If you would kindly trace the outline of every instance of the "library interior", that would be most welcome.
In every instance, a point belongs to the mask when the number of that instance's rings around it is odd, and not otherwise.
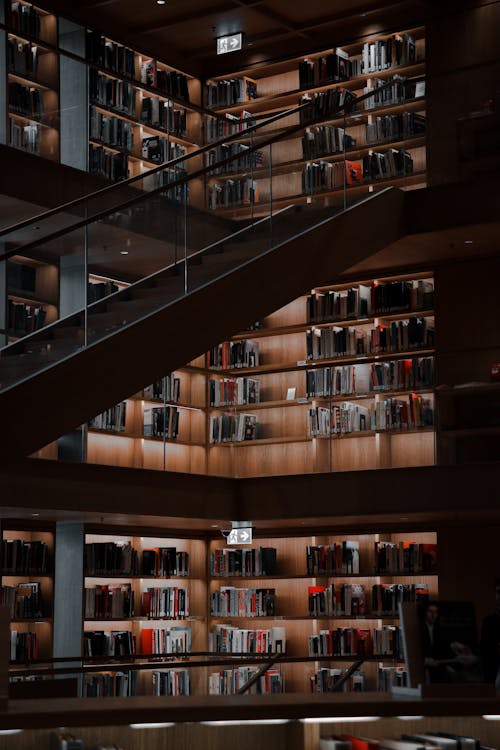
[[[4,750],[189,750],[203,748],[253,750],[259,742],[284,750],[500,750],[500,307],[496,290],[500,273],[500,0],[207,0],[0,0],[0,748]]]

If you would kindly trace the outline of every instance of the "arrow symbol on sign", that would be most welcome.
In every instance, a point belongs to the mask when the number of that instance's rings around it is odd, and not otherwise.
[[[231,37],[230,40],[230,47],[233,49],[238,46],[239,41],[237,37]]]
[[[248,533],[247,532],[243,532],[242,531],[241,536],[242,541],[246,541],[249,537]]]

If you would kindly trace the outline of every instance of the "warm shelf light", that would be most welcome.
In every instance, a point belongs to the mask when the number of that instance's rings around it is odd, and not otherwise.
[[[271,725],[284,724],[289,722],[289,719],[262,719],[260,720],[231,720],[209,721],[203,721],[199,723],[205,726],[240,726]]]
[[[299,720],[303,723],[330,723],[363,722],[376,721],[380,719],[380,716],[349,716],[345,717],[336,716],[332,717],[318,717],[304,718]]]

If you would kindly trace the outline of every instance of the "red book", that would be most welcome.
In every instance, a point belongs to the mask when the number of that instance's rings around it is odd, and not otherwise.
[[[141,648],[143,654],[154,654],[153,642],[154,630],[149,628],[141,630]]]

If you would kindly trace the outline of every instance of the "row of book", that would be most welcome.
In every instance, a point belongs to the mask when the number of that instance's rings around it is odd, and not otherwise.
[[[174,626],[170,628],[145,628],[141,630],[141,653],[162,655],[169,654],[188,654],[191,650],[191,644],[192,638],[190,626]]]
[[[374,550],[375,572],[379,574],[390,573],[418,573],[425,572],[429,573],[436,572],[437,566],[437,545],[433,543],[418,543],[410,541],[390,542],[374,542]]]
[[[89,305],[119,291],[120,287],[116,284],[110,281],[104,281],[100,282],[88,282],[87,289],[87,298]]]
[[[421,604],[429,601],[429,594],[428,585],[423,583],[409,584],[393,583],[395,584],[373,584],[371,592],[371,611],[382,616],[390,615],[394,615],[398,613],[398,605],[407,602],[413,602]]]
[[[33,124],[21,125],[14,120],[14,118],[9,118],[9,142],[10,146],[17,148],[36,155],[40,155],[41,141],[41,130],[39,125]]]
[[[312,437],[347,434],[355,432],[372,431],[385,431],[424,428],[434,425],[434,410],[432,401],[417,394],[409,394],[406,399],[389,398],[366,407],[358,403],[346,402],[329,407],[315,407],[308,410],[307,424],[308,428],[308,435]]]
[[[411,65],[416,62],[416,47],[414,37],[409,34],[405,33],[401,35],[397,34],[384,40],[380,40],[370,43],[364,43],[362,51],[362,68],[363,74],[372,73],[385,70],[394,67]]]
[[[101,146],[96,146],[93,144],[89,144],[89,171],[93,174],[99,175],[112,181],[117,181],[127,179],[129,175],[129,168],[128,155],[119,153],[111,153]]]
[[[26,335],[43,328],[46,318],[46,310],[44,306],[19,302],[14,302],[9,299],[7,313],[8,330],[12,332],[16,335]]]
[[[230,106],[257,98],[257,90],[255,82],[246,78],[234,78],[205,84],[205,99],[207,108],[225,107]]]
[[[127,77],[134,78],[135,74],[135,55],[133,50],[124,46],[111,41],[97,31],[88,31],[86,40],[87,52],[87,58],[93,63],[110,71]]]
[[[180,413],[178,408],[173,406],[163,406],[144,409],[143,424],[143,433],[145,437],[156,437],[168,439],[177,439],[179,432],[179,419]]]
[[[123,630],[121,631],[85,631],[83,635],[83,651],[85,657],[122,656],[129,656],[135,654],[136,650],[136,640],[131,631]]]
[[[123,670],[125,671],[84,674],[82,690],[83,697],[128,697],[137,695],[137,678],[138,672],[134,670]],[[169,669],[167,670],[154,670],[151,676],[154,696],[171,696],[190,695],[190,683],[188,670],[182,669]]]
[[[171,669],[169,670],[156,670],[152,672],[153,686],[153,695],[160,696],[186,696],[190,695],[190,681],[188,669]]]
[[[235,695],[258,673],[258,668],[254,667],[236,667],[209,674],[209,695]],[[284,682],[283,677],[279,671],[275,669],[268,669],[252,686],[245,691],[245,694],[255,695],[256,694],[275,694],[284,692]]]
[[[434,358],[426,357],[356,365],[336,366],[306,370],[306,390],[307,398],[344,396],[349,395],[364,395],[392,390],[402,390],[426,388],[432,387],[434,383]]]
[[[41,17],[34,6],[18,2],[12,2],[10,5],[10,23],[13,29],[22,33],[39,38],[41,30]]]
[[[364,692],[366,689],[366,674],[361,670],[355,670],[352,674],[342,685],[340,690],[338,686],[339,681],[345,676],[347,670],[339,668],[320,668],[315,674],[310,677],[311,692],[316,693],[345,692]]]
[[[362,74],[362,67],[361,60],[357,58],[350,59],[348,53],[337,47],[333,52],[327,55],[318,57],[312,60],[308,59],[299,62],[298,66],[299,80],[299,88],[306,88],[318,86],[334,82],[344,81]]]
[[[132,152],[134,148],[134,131],[132,125],[120,118],[104,114],[99,111],[92,105],[90,109],[89,137],[94,140],[100,141],[111,146],[121,148],[126,150]]]
[[[130,583],[118,583],[115,585],[96,585],[92,587],[85,587],[84,598],[84,605],[85,619],[110,619],[122,617],[132,617],[134,614],[134,594]]]
[[[382,152],[371,152],[363,157],[363,179],[366,181],[384,179],[401,176],[413,173],[414,165],[413,160],[409,152],[402,149],[389,149],[388,151]]]
[[[255,124],[254,116],[249,112],[243,110],[237,115],[226,113],[218,117],[208,117],[206,125],[207,142],[216,140],[246,131],[249,126]]]
[[[325,693],[334,692],[338,691],[337,684],[345,674],[347,670],[339,668],[321,668],[310,678],[311,692],[316,693]],[[408,682],[407,673],[405,667],[383,666],[379,666],[377,670],[377,691],[389,692],[392,687],[406,687]],[[360,670],[356,670],[346,682],[342,686],[342,692],[364,692],[366,689],[366,676],[364,672]],[[327,750],[330,746],[326,745],[322,745],[322,750]]]
[[[323,616],[361,617],[365,616],[366,610],[365,590],[363,584],[352,583],[346,584],[344,583],[335,585],[333,583],[328,586],[308,586],[308,614],[315,617]]]
[[[126,412],[127,402],[123,401],[101,413],[90,420],[89,427],[96,430],[108,430],[117,432],[121,432],[125,431],[126,421]]]
[[[179,377],[169,374],[151,384],[151,385],[145,387],[143,391],[144,399],[159,400],[178,403],[180,400],[180,388],[181,382]]]
[[[239,378],[223,378],[219,380],[209,379],[209,396],[210,406],[216,407],[221,406],[242,405],[256,403],[260,403],[260,382],[255,379],[243,377]]]
[[[177,587],[149,587],[142,595],[142,614],[151,617],[180,618],[184,618],[188,617],[190,613],[189,600],[189,593],[188,589]]]
[[[386,141],[402,140],[407,138],[425,133],[425,117],[414,113],[402,113],[404,114],[377,117],[376,122],[366,124],[366,145],[379,145]],[[345,129],[329,125],[324,125],[313,128],[307,128],[301,138],[303,159],[316,159],[320,157],[347,151],[356,147],[356,140],[346,133]],[[378,176],[370,172],[364,162],[363,166],[365,179],[374,179]],[[392,156],[388,151],[384,156],[386,160],[393,159],[401,159],[402,157]],[[412,172],[412,165],[407,164],[404,173]],[[396,176],[400,173],[396,170],[393,174],[388,172],[387,176]],[[407,152],[401,151],[404,156]],[[411,159],[409,155],[406,160]]]
[[[259,202],[259,190],[257,181],[250,178],[242,178],[237,180],[229,179],[222,183],[215,183],[209,186],[208,195],[208,205],[211,210],[232,206],[254,204]]]
[[[302,95],[299,101],[299,105],[307,105],[300,112],[299,117],[301,123],[306,124],[309,122],[347,114],[355,104],[357,96],[346,88],[336,87],[327,91],[315,93],[313,96],[306,94]]]
[[[187,123],[186,110],[177,108],[173,102],[161,100],[157,97],[145,97],[141,99],[141,122],[151,125],[183,138],[186,134],[187,128]]]
[[[272,547],[246,548],[233,549],[227,547],[214,550],[210,554],[210,575],[223,577],[242,576],[271,576],[277,573],[277,549]]]
[[[137,680],[138,672],[135,670],[122,671],[99,673],[84,674],[82,681],[82,697],[128,697],[137,695]]]
[[[412,349],[429,348],[434,347],[434,329],[432,320],[417,315],[406,320],[394,321],[387,325],[377,325],[370,328],[334,327],[314,328],[306,332],[307,360],[314,360],[350,356],[407,351]]]
[[[127,542],[120,543],[114,542],[94,542],[85,544],[84,553],[84,563],[85,575],[89,576],[116,575],[137,575],[141,574],[147,576],[189,576],[189,553],[172,547],[160,547],[142,550],[141,565],[139,569],[139,553]]]
[[[135,118],[136,108],[136,90],[129,82],[107,77],[100,73],[94,68],[89,68],[89,98],[92,103],[114,109],[121,113]]]
[[[186,102],[189,102],[189,91],[188,80],[186,75],[174,70],[167,70],[159,67],[156,60],[151,59],[141,62],[140,78],[141,83],[159,90],[166,95],[182,99]]]
[[[367,95],[363,102],[365,110],[369,110],[387,106],[402,104],[419,96],[424,94],[423,85],[405,81],[397,76],[394,76],[392,81],[377,78],[371,79],[370,84],[364,87],[363,94]]]
[[[302,191],[307,194],[311,194],[323,190],[333,190],[362,183],[363,177],[362,166],[358,163],[353,161],[337,162],[328,162],[322,160],[305,165],[302,171]]]
[[[43,117],[44,113],[44,104],[42,91],[38,88],[26,86],[17,82],[10,81],[9,84],[9,106],[11,110],[25,116],[39,119]]]
[[[341,542],[333,542],[329,544],[319,545],[306,545],[306,572],[311,576],[328,574],[337,575],[358,575],[360,570],[359,563],[359,541],[346,540]]]
[[[40,618],[44,616],[43,611],[41,589],[39,582],[23,582],[16,585],[4,585],[0,586],[0,604],[9,607],[9,615],[11,619],[26,620]]]
[[[399,35],[397,34],[384,40],[378,40],[373,43],[364,43],[362,50],[361,57],[350,57],[344,49],[337,48],[330,54],[318,57],[312,60],[307,59],[300,61],[298,67],[300,88],[319,86],[332,82],[345,81],[358,76],[385,70],[395,67],[414,64],[416,60],[416,48],[414,38],[408,34]]]
[[[211,166],[219,162],[229,158],[234,157],[232,161],[224,165],[214,168],[209,174],[228,174],[255,169],[262,166],[264,159],[263,152],[259,151],[254,151],[248,154],[249,146],[247,145],[233,142],[226,144],[221,144],[215,148],[207,152],[206,157],[206,165]]]
[[[314,293],[307,297],[307,321],[316,323],[355,318],[361,318],[380,314],[404,311],[418,311],[424,309],[432,309],[434,302],[434,287],[433,282],[422,279],[407,281],[396,281],[378,282],[371,285],[360,284],[341,291],[329,290]]]
[[[22,632],[14,630],[10,630],[10,660],[13,662],[23,662],[32,660],[38,658],[39,654],[37,634],[33,632]]]
[[[28,75],[35,78],[38,68],[38,48],[27,43],[23,43],[13,38],[8,38],[7,43],[7,64],[8,70],[21,75]]]
[[[356,143],[355,139],[351,136],[347,134],[345,129],[330,125],[323,125],[312,128],[306,128],[301,140],[302,146],[302,153],[303,159],[315,159],[325,155],[338,153],[355,147]]]
[[[178,550],[174,547],[160,547],[156,548],[143,550],[142,555],[142,564],[141,568],[143,575],[160,576],[189,576],[189,553],[186,551]]]
[[[224,369],[245,368],[254,367],[259,365],[259,351],[258,342],[247,339],[238,341],[225,341],[211,348],[208,353],[208,367],[212,369]]]
[[[437,565],[437,545],[433,543],[418,543],[410,541],[392,542],[375,542],[373,568],[376,573],[402,573],[435,572]],[[360,567],[359,542],[354,540],[347,540],[323,545],[306,545],[306,570],[308,575],[356,575],[360,573]],[[423,587],[420,595],[425,589],[425,584],[417,584],[416,587]],[[380,610],[379,606],[373,606],[373,610]]]
[[[425,116],[415,112],[406,112],[397,114],[381,116],[377,116],[373,121],[366,124],[366,142],[368,145],[381,143],[385,141],[402,140],[411,137],[425,134],[426,130],[426,120]]]
[[[258,653],[285,653],[286,647],[286,633],[284,627],[273,627],[269,629],[262,629],[256,630],[239,628],[227,625],[215,625],[209,636],[209,651],[216,653],[241,653],[245,654]]]
[[[238,588],[230,586],[225,586],[210,593],[210,611],[212,616],[221,617],[267,617],[276,615],[276,600],[275,589],[269,588]]]
[[[51,558],[49,548],[47,543],[42,541],[26,541],[19,539],[4,539],[1,544],[2,551],[1,560],[1,567],[3,575],[9,575],[44,574],[49,572],[51,564]]]
[[[309,656],[356,656],[362,658],[368,658],[374,656],[387,656],[397,659],[403,659],[401,630],[398,626],[388,625],[380,628],[368,629],[346,628],[337,628],[329,630],[322,630],[317,634],[308,637]]]
[[[142,157],[159,164],[185,156],[187,152],[185,147],[179,144],[158,136],[152,136],[142,139],[141,153]],[[176,165],[179,170],[185,167],[183,160]]]
[[[459,735],[455,733],[436,731],[422,731],[415,730],[403,733],[399,739],[388,739],[379,736],[379,739],[364,736],[362,737],[346,734],[320,739],[320,750],[426,750],[430,748],[438,750],[493,750],[493,747],[485,747],[477,737]]]
[[[209,427],[209,443],[238,442],[256,440],[258,435],[257,431],[258,427],[257,416],[243,413],[237,414],[226,413],[219,416],[211,416]]]

